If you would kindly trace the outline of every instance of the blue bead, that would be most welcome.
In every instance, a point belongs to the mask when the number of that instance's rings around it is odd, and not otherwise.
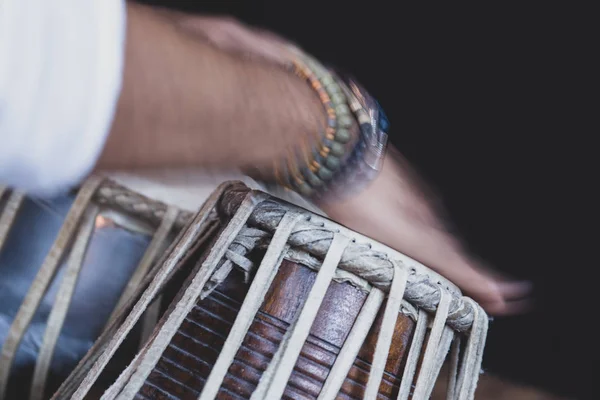
[[[320,178],[324,181],[329,181],[331,180],[333,176],[333,172],[327,168],[323,167],[321,167],[317,173],[319,178]]]
[[[371,136],[372,134],[372,128],[370,124],[368,123],[364,123],[360,125],[360,127],[361,133],[365,136]]]
[[[387,133],[390,125],[389,120],[387,116],[381,106],[377,103],[379,115],[379,129],[384,132]]]

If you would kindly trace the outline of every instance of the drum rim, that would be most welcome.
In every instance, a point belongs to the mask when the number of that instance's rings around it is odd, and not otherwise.
[[[367,244],[371,249],[386,254],[390,260],[399,260],[404,266],[420,275],[425,275],[442,287],[448,290],[454,295],[461,297],[463,294],[459,287],[451,281],[415,259],[384,244],[378,241],[340,224],[327,217],[318,214],[281,198],[260,190],[249,188],[245,183],[238,181],[231,181],[223,184],[229,184],[221,197],[221,207],[217,207],[218,214],[225,217],[230,218],[235,210],[230,210],[230,205],[242,197],[241,193],[246,193],[250,191],[255,193],[267,196],[267,200],[275,203],[286,209],[286,211],[294,211],[301,214],[307,214],[310,218],[309,222],[315,224],[315,229],[324,228],[329,231],[333,232],[338,231],[351,238],[354,243],[361,244]],[[236,198],[225,199],[226,194],[233,194]],[[248,226],[255,227],[250,220],[247,223]],[[345,271],[347,272],[356,275],[353,271]],[[240,194],[234,194],[237,190]],[[370,283],[368,279],[362,278]]]
[[[444,287],[458,296],[462,296],[462,291],[454,283],[420,262],[411,257],[396,250],[376,240],[369,237],[344,226],[330,219],[315,214],[312,218],[316,220],[320,220],[327,224],[331,224],[344,233],[348,233],[351,238],[358,243],[361,242],[365,242],[371,246],[371,248],[386,254],[392,259],[400,259],[400,261],[410,269],[414,268],[415,272],[419,274],[427,275]]]
[[[427,266],[411,257],[367,236],[357,232],[313,211],[292,203],[282,198],[263,191],[251,188],[243,182],[234,180],[223,182],[225,189],[219,202],[222,206],[216,208],[218,216],[232,217],[233,210],[223,211],[223,208],[229,208],[229,204],[237,200],[225,200],[224,198],[228,193],[253,191],[268,196],[267,201],[272,201],[290,210],[309,215],[312,221],[316,221],[330,230],[338,229],[357,243],[365,243],[375,250],[385,254],[391,259],[399,260],[410,269],[414,268],[416,273],[426,275],[454,294],[460,297],[463,293],[453,282],[433,270]],[[127,188],[109,179],[105,179],[98,191],[96,198],[101,205],[110,205],[119,209],[126,215],[144,214],[143,219],[149,223],[157,224],[166,210],[167,206],[161,202],[150,199]],[[196,214],[185,210],[181,210],[176,225],[183,228]],[[140,208],[134,205],[145,204],[146,213],[140,212]]]
[[[223,182],[211,197],[216,202],[209,219],[214,221],[225,218],[228,222],[234,215],[242,200],[249,194],[254,197],[257,204],[254,212],[258,211],[262,205],[270,203],[282,208],[281,212],[292,211],[310,216],[310,221],[317,221],[324,226],[315,228],[325,229],[331,232],[342,231],[360,245],[369,245],[374,251],[384,255],[382,264],[389,262],[390,264],[399,263],[411,269],[409,280],[414,279],[415,287],[419,292],[419,301],[406,299],[416,307],[424,308],[429,312],[435,312],[442,290],[448,291],[452,298],[450,324],[455,330],[463,332],[471,328],[475,314],[473,307],[457,286],[425,265],[383,244],[356,232],[312,211],[260,190],[252,188],[242,181],[232,180]],[[147,198],[106,178],[96,194],[96,200],[102,205],[107,205],[121,210],[125,213],[134,215],[150,223],[156,224],[162,219],[167,207],[164,203]],[[393,268],[383,267],[389,271],[389,276],[384,276],[377,282],[340,265],[339,269],[365,280],[371,285],[379,287],[387,293],[393,274]],[[197,213],[181,209],[175,226],[181,228],[189,225]],[[259,228],[271,235],[277,227],[277,221],[268,221],[268,229]],[[248,220],[246,226],[256,228],[255,224]],[[425,289],[425,293],[419,290],[419,286]],[[302,252],[308,249],[298,247]],[[308,254],[312,253],[309,248]]]
[[[224,182],[224,189],[217,203],[217,214],[228,222],[233,221],[242,200],[249,197],[254,203],[253,212],[245,222],[245,226],[262,231],[271,236],[276,231],[281,220],[286,213],[290,212],[307,216],[299,224],[288,240],[290,247],[320,258],[326,254],[333,236],[337,232],[356,240],[346,249],[352,255],[339,265],[337,269],[345,271],[364,280],[387,293],[391,285],[396,267],[406,268],[408,273],[408,286],[404,296],[407,301],[417,308],[422,308],[431,313],[436,313],[443,293],[447,292],[452,299],[447,324],[455,331],[466,332],[471,329],[476,315],[481,306],[473,302],[448,280],[417,261],[352,230],[286,201],[259,190],[252,190],[241,182]],[[314,240],[310,237],[314,228]]]

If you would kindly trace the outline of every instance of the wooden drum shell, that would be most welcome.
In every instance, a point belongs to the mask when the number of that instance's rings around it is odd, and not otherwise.
[[[248,288],[241,273],[233,272],[208,298],[199,301],[180,327],[136,398],[163,398],[196,399],[200,392],[231,328]],[[218,396],[219,399],[249,399],[290,323],[300,310],[316,277],[316,272],[302,265],[288,261],[284,261],[228,373]],[[330,286],[290,379],[284,395],[285,399],[316,399],[327,376],[367,296],[365,292],[347,283],[332,282]],[[399,314],[383,380],[379,390],[379,399],[395,399],[400,382],[405,356],[409,347],[415,322],[407,315]],[[373,355],[379,327],[379,320],[371,331],[340,391],[339,399],[362,399]]]

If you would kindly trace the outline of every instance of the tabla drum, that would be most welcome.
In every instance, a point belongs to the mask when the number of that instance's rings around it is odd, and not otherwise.
[[[61,195],[50,199],[31,196],[0,187],[0,346],[2,350],[0,361],[0,399],[35,399],[49,398],[86,353],[107,324],[117,315],[118,308],[133,294],[152,266],[185,223],[189,221],[193,214],[151,200],[113,182],[99,178],[91,178],[75,193]],[[155,324],[160,303],[160,299],[147,311],[140,324],[144,337],[148,336]]]
[[[129,287],[100,337],[54,395],[53,399],[342,399],[429,399],[443,364],[447,364],[447,399],[472,399],[477,383],[488,324],[486,313],[472,300],[463,296],[453,284],[408,257],[318,215],[235,182],[223,183],[195,216],[136,195],[109,182],[86,183],[74,204],[78,217],[68,218],[60,234],[85,230],[97,203],[143,220],[149,219],[157,230],[143,258],[147,264],[131,276],[138,279]],[[82,257],[81,235],[76,236],[67,256],[74,266]],[[179,234],[164,252],[166,238],[180,227]],[[61,326],[48,323],[49,331],[56,332]]]

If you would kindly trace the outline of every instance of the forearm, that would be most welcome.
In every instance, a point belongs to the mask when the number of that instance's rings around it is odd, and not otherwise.
[[[151,8],[130,3],[128,7],[128,18],[125,65],[123,85],[113,126],[101,157],[97,165],[98,169],[196,166],[268,168],[274,159],[282,157],[285,149],[299,144],[304,138],[313,134],[324,122],[324,113],[318,98],[304,82],[290,73],[274,66],[242,59],[221,51],[189,35]]]

